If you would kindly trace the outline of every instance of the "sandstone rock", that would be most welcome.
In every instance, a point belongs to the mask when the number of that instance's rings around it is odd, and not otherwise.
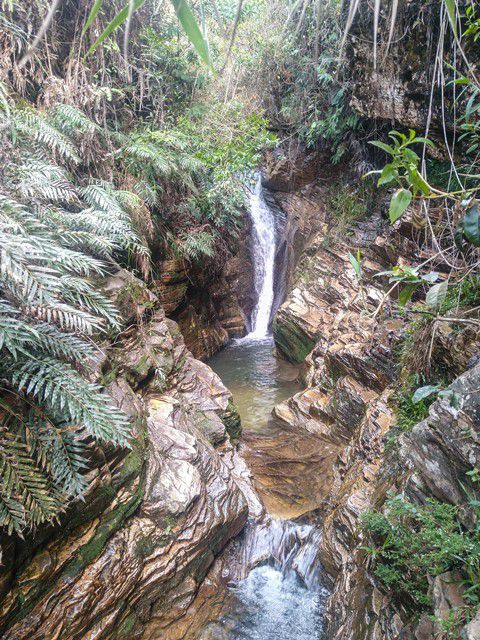
[[[229,337],[227,331],[222,326],[210,302],[208,306],[200,307],[195,307],[190,304],[182,310],[176,318],[187,347],[196,358],[203,359],[209,358],[227,343]]]
[[[147,310],[151,309],[158,306],[158,299],[154,293],[148,289],[144,282],[134,276],[128,271],[124,269],[118,269],[115,273],[107,277],[100,283],[104,291],[118,308],[125,323],[128,325],[142,318]]]
[[[478,612],[474,619],[468,624],[464,627],[462,634],[462,640],[478,640],[480,637],[480,612]]]
[[[304,149],[295,142],[295,146],[288,148],[277,148],[266,153],[262,173],[262,186],[273,191],[292,191],[300,188],[306,184],[314,181],[318,171],[318,155],[314,152],[307,154]]]
[[[6,640],[69,638],[74,639],[160,638],[173,617],[188,607],[216,555],[243,526],[248,514],[247,503],[234,479],[229,456],[223,463],[222,454],[231,451],[225,426],[231,396],[211,370],[188,353],[175,325],[157,311],[150,324],[128,336],[123,351],[125,361],[122,366],[120,348],[113,361],[146,395],[144,400],[133,392],[120,373],[110,381],[110,393],[134,421],[134,448],[130,453],[107,447],[95,453],[95,466],[90,473],[90,487],[85,504],[73,506],[66,519],[64,531],[50,531],[48,542],[43,534],[38,544],[31,545],[31,555],[8,561],[4,573],[9,589],[0,606],[0,630]],[[165,393],[157,391],[147,377],[160,362],[168,372]],[[148,430],[146,434],[144,401],[148,406]],[[136,364],[144,355],[146,359],[141,369]],[[210,442],[222,447],[217,451]],[[7,546],[4,551],[16,552]]]
[[[166,260],[157,262],[157,268],[160,274],[160,278],[154,282],[155,289],[159,300],[167,316],[170,316],[178,308],[185,298],[189,285],[186,264],[182,259],[175,260]]]

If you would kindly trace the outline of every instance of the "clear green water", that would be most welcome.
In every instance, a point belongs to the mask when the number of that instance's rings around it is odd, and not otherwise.
[[[297,381],[298,373],[298,368],[276,356],[273,338],[269,337],[260,340],[253,340],[243,339],[234,341],[228,346],[210,359],[208,364],[220,377],[225,385],[231,392],[236,406],[240,414],[244,432],[265,432],[269,427],[269,419],[274,406],[301,390]]]

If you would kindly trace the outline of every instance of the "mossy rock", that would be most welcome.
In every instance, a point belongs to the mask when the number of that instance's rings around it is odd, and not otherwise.
[[[282,316],[280,319],[277,315],[273,322],[273,334],[275,343],[277,347],[287,360],[295,364],[301,364],[314,347],[316,342],[315,338],[302,331],[298,325],[293,321]]]
[[[222,417],[223,424],[224,424],[228,434],[232,440],[238,440],[241,434],[242,429],[241,420],[240,416],[236,407],[233,401],[229,400],[226,410]]]

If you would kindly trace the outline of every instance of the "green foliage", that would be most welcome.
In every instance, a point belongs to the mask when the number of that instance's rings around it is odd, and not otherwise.
[[[433,146],[430,140],[416,136],[415,130],[409,129],[409,136],[397,131],[392,131],[388,134],[393,144],[389,144],[379,141],[373,141],[369,143],[391,156],[392,160],[380,171],[370,172],[379,174],[378,187],[392,183],[399,186],[392,197],[390,205],[390,219],[392,223],[399,219],[411,203],[413,197],[419,194],[426,195],[431,194],[432,189],[422,176],[418,167],[421,158],[411,147],[420,143]]]
[[[216,179],[224,182],[230,179],[236,173],[245,173],[258,167],[264,150],[275,145],[277,138],[273,133],[268,130],[268,121],[257,114],[248,113],[245,104],[239,101],[234,101],[224,104],[199,106],[187,116],[179,119],[179,127],[189,138],[196,151],[195,155],[205,166],[214,173]]]
[[[404,306],[408,303],[419,286],[423,285],[430,285],[436,282],[440,275],[434,271],[422,274],[419,267],[412,267],[407,265],[399,264],[391,269],[375,274],[376,277],[389,276],[389,283],[393,284],[392,291],[394,287],[405,285],[400,291],[399,296],[399,302],[400,306]]]
[[[193,90],[200,89],[205,85],[207,79],[205,67],[198,64],[198,59],[192,49],[179,41],[177,29],[171,23],[162,23],[143,27],[139,33],[137,41],[138,55],[145,67],[151,94],[148,98],[149,114],[149,120],[154,120],[158,104],[158,110],[165,114],[166,121],[170,122],[178,116],[182,115],[191,103]]]
[[[347,149],[348,135],[361,129],[361,121],[359,117],[350,107],[348,103],[346,86],[338,86],[338,82],[329,74],[325,74],[322,79],[320,75],[319,83],[322,88],[328,90],[329,100],[327,107],[317,108],[310,116],[299,132],[300,136],[304,139],[307,147],[313,148],[320,143],[328,145],[332,151],[331,161],[335,165],[342,160]]]
[[[430,406],[435,399],[432,394],[421,397],[421,394],[417,393],[418,389],[426,389],[421,386],[422,380],[418,374],[411,374],[407,380],[402,386],[395,396],[396,406],[395,412],[396,422],[396,430],[402,433],[409,431],[417,424],[423,420],[428,416]]]
[[[346,224],[351,223],[366,215],[366,204],[363,195],[365,195],[364,191],[358,193],[347,187],[334,187],[331,191],[328,203],[328,212],[332,214],[334,218]]]
[[[340,6],[338,2],[330,1],[322,3],[307,2],[292,7],[290,17],[289,30],[283,32],[279,48],[276,74],[281,84],[275,93],[279,94],[280,107],[277,118],[287,123],[293,132],[310,148],[321,146],[331,151],[331,161],[335,164],[343,159],[348,148],[353,134],[361,130],[362,126],[361,120],[349,105],[349,87],[338,74],[338,57],[341,34]],[[265,54],[274,59],[270,48]]]
[[[88,459],[86,445],[88,437],[125,446],[128,442],[129,424],[126,416],[104,395],[100,386],[88,381],[99,354],[92,340],[97,334],[121,327],[118,312],[108,298],[103,295],[93,280],[107,273],[107,265],[96,256],[111,257],[127,254],[148,257],[148,252],[134,231],[130,215],[140,204],[140,198],[131,192],[118,190],[109,182],[94,180],[79,188],[75,184],[69,167],[79,164],[81,156],[76,137],[97,134],[97,127],[83,113],[67,105],[58,105],[50,114],[28,109],[17,109],[12,104],[2,120],[3,142],[13,147],[5,181],[7,192],[0,196],[0,376],[7,392],[0,404],[0,525],[22,536],[23,529],[56,520],[72,498],[81,497],[86,486],[84,475]]]
[[[185,0],[171,0],[172,5],[185,33],[193,45],[199,56],[207,65],[210,65],[210,58],[208,49],[208,45],[201,32],[194,16]],[[146,0],[134,0],[125,5],[112,19],[92,45],[87,52],[87,56],[94,52],[96,48],[108,40],[109,36],[126,21],[131,18],[132,14],[141,8]],[[83,30],[83,35],[87,31],[97,16],[102,7],[103,0],[96,0],[93,4]]]
[[[360,249],[357,250],[357,254],[358,255],[354,256],[350,253],[348,253],[348,257],[351,264],[353,268],[357,278],[360,280],[362,276],[363,272],[361,262],[361,258]]]
[[[440,161],[434,158],[426,158],[426,173],[429,184],[443,191],[457,191],[461,189],[461,185],[454,171],[450,162]]]
[[[478,202],[475,202],[467,208],[464,215],[458,224],[455,233],[455,243],[461,252],[463,250],[463,245],[465,241],[476,247],[480,247],[480,207]]]
[[[452,569],[458,569],[464,573],[466,584],[473,586],[479,580],[480,554],[480,538],[478,529],[464,530],[459,519],[459,507],[429,499],[422,505],[413,503],[400,496],[388,498],[382,512],[365,512],[362,518],[362,526],[372,537],[375,546],[365,548],[375,561],[374,573],[388,590],[409,594],[415,607],[428,610],[431,604],[428,592],[429,588],[428,576],[434,577]]]
[[[475,307],[480,305],[480,276],[473,275],[463,279],[460,283],[454,284],[448,287],[447,293],[441,308],[441,312],[447,312],[451,310],[466,307]]]
[[[480,38],[480,18],[474,5],[472,4],[467,7],[465,12],[466,24],[466,28],[463,34],[464,38],[471,39],[475,44]]]

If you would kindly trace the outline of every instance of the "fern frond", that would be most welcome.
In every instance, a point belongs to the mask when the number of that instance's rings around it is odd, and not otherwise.
[[[78,305],[88,310],[94,314],[102,317],[106,319],[110,325],[116,328],[120,328],[120,317],[118,311],[111,301],[94,288],[84,279],[66,275],[61,278],[64,299],[72,304]]]
[[[64,169],[46,161],[35,158],[28,158],[15,172],[18,176],[20,180],[18,187],[19,192],[24,198],[41,199],[54,202],[77,202],[77,197],[74,186],[70,182]]]
[[[75,147],[68,137],[48,122],[45,116],[38,111],[28,109],[18,109],[14,111],[14,126],[18,133],[28,140],[34,140],[50,150],[57,153],[66,160],[76,163],[80,161]]]
[[[87,468],[86,459],[86,444],[77,436],[66,428],[57,427],[51,421],[33,409],[24,419],[22,425],[25,433],[29,454],[43,471],[48,474],[57,490],[67,497],[80,497],[88,485],[84,473]]]
[[[111,404],[101,392],[99,385],[87,382],[79,373],[68,364],[40,353],[37,357],[19,358],[16,362],[6,357],[0,365],[2,374],[19,392],[34,398],[55,414],[66,415],[66,420],[74,424],[82,425],[86,432],[100,440],[113,442],[128,447],[129,424],[125,414]]]
[[[22,312],[30,317],[43,322],[58,324],[62,329],[69,331],[76,332],[89,336],[97,332],[105,332],[105,324],[103,320],[81,309],[65,303],[55,301],[50,304],[33,305],[22,307]]]
[[[152,207],[156,206],[158,202],[158,187],[154,187],[144,180],[140,180],[135,184],[134,189],[135,193],[144,201],[147,206]]]
[[[63,358],[75,362],[88,363],[94,361],[98,354],[98,349],[91,343],[74,334],[60,331],[57,327],[51,324],[43,323],[38,323],[33,326],[35,333],[35,347],[58,358]]]
[[[12,306],[7,300],[0,299],[0,351],[4,348],[16,359],[20,352],[26,352],[31,344],[38,339],[38,334],[32,326],[19,317],[19,311]]]
[[[68,104],[57,104],[50,115],[50,120],[58,130],[69,135],[86,134],[93,134],[101,131],[101,128],[80,110],[73,106]]]
[[[200,260],[203,257],[213,257],[214,251],[215,236],[211,232],[205,231],[201,231],[199,232],[193,232],[187,235],[183,236],[181,246],[182,251],[187,258],[194,261]]]
[[[62,505],[55,492],[51,491],[48,480],[29,455],[27,446],[14,434],[4,430],[0,435],[0,472],[1,494],[7,500],[18,499],[29,515],[29,519],[35,525],[55,519]]]
[[[23,538],[23,532],[27,525],[27,514],[24,506],[17,500],[4,494],[2,491],[0,482],[0,527],[5,528],[10,536],[14,531],[19,537]]]
[[[105,188],[104,184],[95,181],[84,187],[79,189],[80,194],[90,207],[97,208],[105,212],[113,212],[122,219],[127,220],[129,219],[128,214],[123,209],[114,195],[110,190]]]

